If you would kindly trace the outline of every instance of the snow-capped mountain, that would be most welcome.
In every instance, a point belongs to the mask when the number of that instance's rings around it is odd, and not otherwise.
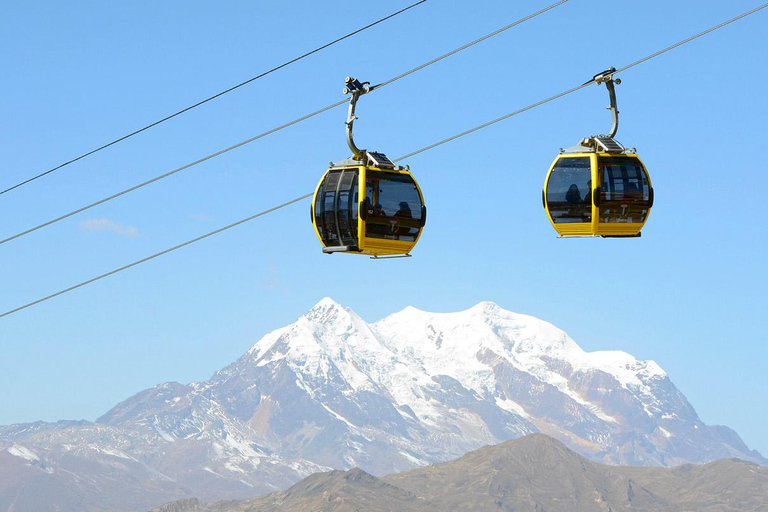
[[[241,358],[205,382],[186,385],[170,382],[140,393],[113,408],[93,424],[33,424],[0,428],[0,477],[14,473],[13,481],[27,489],[58,489],[77,502],[73,509],[103,507],[137,510],[189,495],[205,499],[240,498],[284,487],[317,470],[358,467],[375,474],[394,473],[430,463],[450,460],[478,447],[542,431],[595,461],[620,464],[671,465],[708,462],[719,458],[736,457],[764,464],[768,461],[747,448],[732,429],[705,425],[660,367],[652,361],[639,361],[625,352],[584,352],[567,334],[545,321],[501,309],[488,301],[463,312],[448,314],[428,313],[410,307],[370,325],[350,310],[326,297],[296,322],[263,337]],[[0,483],[0,506],[20,497],[16,488]]]

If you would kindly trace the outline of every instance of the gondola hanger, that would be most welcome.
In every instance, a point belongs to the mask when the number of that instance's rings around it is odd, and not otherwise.
[[[586,83],[606,84],[611,104],[606,108],[611,110],[613,123],[608,135],[593,135],[583,139],[575,146],[560,150],[548,172],[542,192],[542,202],[551,223],[561,237],[601,236],[606,237],[638,237],[653,205],[654,193],[647,171],[634,148],[628,149],[615,139],[619,122],[615,86],[622,82],[614,76],[616,69],[612,67],[597,74]]]
[[[408,256],[418,240],[426,221],[426,209],[421,191],[407,166],[397,166],[383,153],[361,149],[354,142],[353,127],[357,102],[361,96],[372,90],[368,82],[363,82],[348,76],[345,81],[344,94],[351,94],[346,125],[346,141],[352,153],[352,157],[331,164],[316,188],[311,208],[311,218],[317,235],[323,246],[323,252],[330,254],[340,252],[369,255],[377,259],[396,256]]]

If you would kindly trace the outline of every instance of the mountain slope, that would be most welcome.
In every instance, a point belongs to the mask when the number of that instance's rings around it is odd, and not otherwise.
[[[473,451],[454,461],[433,465],[394,475],[377,478],[355,469],[313,475],[285,491],[241,502],[201,503],[197,500],[169,503],[151,512],[264,512],[273,510],[294,511],[311,510],[316,512],[365,510],[371,512],[420,510],[428,512],[470,510],[474,512],[496,511],[603,512],[657,512],[763,510],[768,506],[768,468],[736,460],[725,460],[702,466],[684,466],[676,468],[618,467],[590,462],[548,436],[538,434]]]
[[[591,460],[609,463],[671,466],[734,457],[765,464],[766,460],[746,447],[736,433],[726,427],[707,427],[658,365],[621,352],[584,352],[568,335],[545,321],[506,311],[492,303],[482,303],[466,311],[448,314],[428,313],[410,307],[371,325],[331,299],[324,299],[294,323],[266,335],[236,361],[199,384],[166,383],[139,393],[117,405],[93,423],[24,424],[0,428],[0,475],[26,475],[14,485],[0,479],[0,507],[29,496],[39,499],[46,493],[27,491],[26,482],[52,480],[51,497],[68,494],[74,511],[96,506],[120,508],[106,498],[115,494],[126,509],[138,510],[175,497],[194,496],[203,499],[240,498],[285,487],[316,471],[357,467],[375,475],[403,471],[428,464],[455,459],[473,449],[538,432],[547,433]]]

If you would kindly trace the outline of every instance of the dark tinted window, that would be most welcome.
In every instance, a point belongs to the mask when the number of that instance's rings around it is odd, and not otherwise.
[[[326,246],[357,245],[357,226],[358,210],[357,206],[358,192],[358,169],[346,169],[342,170],[329,172],[318,191],[315,204],[315,220],[320,234]]]
[[[366,221],[366,237],[381,238],[406,241],[415,241],[421,227],[422,201],[413,178],[409,175],[383,172],[379,171],[367,171],[366,176],[366,196],[370,201],[369,215]]]
[[[643,223],[649,211],[650,189],[646,172],[638,159],[630,157],[599,157],[598,162],[598,173],[600,177],[601,195],[601,202],[599,210],[599,222],[604,223]]]
[[[550,175],[547,185],[546,195],[548,209],[555,223],[570,223],[591,222],[592,207],[591,200],[591,166],[589,157],[577,157],[571,158],[561,157],[556,163]]]

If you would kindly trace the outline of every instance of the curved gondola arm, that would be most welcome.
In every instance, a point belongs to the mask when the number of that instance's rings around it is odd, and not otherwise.
[[[426,210],[423,197],[417,183],[406,166],[395,165],[385,154],[358,148],[354,141],[353,128],[356,104],[360,96],[369,92],[377,87],[347,76],[343,93],[351,95],[346,123],[346,139],[353,156],[331,164],[316,188],[313,200],[313,225],[325,253],[345,252],[370,255],[377,258],[392,257],[408,257],[410,252],[417,243],[426,219]],[[421,212],[421,218],[413,218],[413,212]],[[387,204],[386,214],[381,202]],[[393,216],[392,209],[398,209]]]
[[[613,121],[611,131],[607,136],[611,138],[615,137],[618,129],[618,116],[619,112],[617,106],[617,101],[614,83],[618,86],[621,82],[621,80],[617,78],[614,79],[613,75],[617,70],[613,67],[612,67],[594,76],[593,81],[598,85],[604,83],[608,89],[610,100],[610,105],[606,108],[612,111],[612,115]]]
[[[355,114],[355,109],[357,101],[360,96],[369,92],[370,88],[369,82],[362,83],[357,79],[348,76],[345,80],[346,85],[343,90],[344,94],[351,94],[348,112],[348,118],[346,122],[346,136],[348,145],[353,154],[353,159],[360,160],[365,157],[366,151],[358,148],[355,144],[353,138],[353,123],[357,118]]]

